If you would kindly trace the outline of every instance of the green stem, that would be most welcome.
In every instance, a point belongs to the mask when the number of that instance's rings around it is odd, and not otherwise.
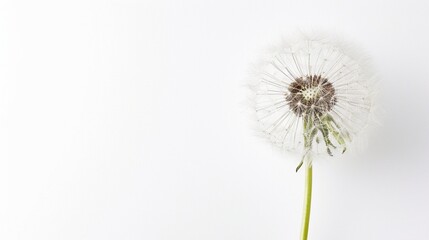
[[[304,205],[303,218],[302,225],[301,236],[300,240],[307,240],[309,227],[310,214],[311,206],[312,186],[312,173],[313,173],[312,169],[312,165],[311,163],[306,166],[305,175],[305,188]]]

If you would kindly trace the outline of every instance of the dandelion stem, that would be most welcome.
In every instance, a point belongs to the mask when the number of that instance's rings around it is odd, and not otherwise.
[[[304,200],[303,215],[301,232],[301,236],[300,240],[307,240],[308,236],[309,225],[310,217],[311,204],[312,190],[312,173],[313,175],[312,166],[312,156],[311,152],[312,144],[313,140],[317,133],[317,129],[314,129],[314,120],[311,114],[303,118],[304,140],[304,153],[302,161],[305,165],[305,187]]]
[[[303,218],[302,223],[301,236],[300,240],[307,240],[309,227],[310,215],[311,206],[312,188],[312,177],[313,173],[312,168],[312,164],[307,164],[305,168],[305,186],[304,203]]]

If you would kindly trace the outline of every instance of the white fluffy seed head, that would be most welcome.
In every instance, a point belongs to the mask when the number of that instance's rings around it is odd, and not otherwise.
[[[252,108],[260,130],[273,144],[286,150],[293,150],[304,151],[310,148],[312,152],[331,154],[336,149],[343,153],[347,146],[368,123],[373,106],[371,82],[373,81],[374,74],[367,58],[357,49],[342,41],[337,40],[331,37],[322,36],[312,37],[301,35],[297,38],[280,44],[262,60],[255,72],[251,85],[252,97]],[[310,121],[310,125],[304,123]]]

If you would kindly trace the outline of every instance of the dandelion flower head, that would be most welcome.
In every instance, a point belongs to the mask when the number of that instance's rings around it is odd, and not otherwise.
[[[260,128],[264,134],[272,143],[286,150],[302,150],[333,155],[334,151],[342,153],[346,151],[347,145],[367,124],[372,106],[370,82],[373,76],[366,58],[346,43],[325,37],[313,38],[302,36],[297,39],[282,44],[269,54],[259,67],[253,87],[254,105],[254,110]]]

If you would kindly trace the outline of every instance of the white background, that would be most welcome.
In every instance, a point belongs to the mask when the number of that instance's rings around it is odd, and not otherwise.
[[[266,47],[298,29],[323,30],[341,34],[357,43],[371,54],[379,74],[383,125],[369,142],[368,152],[358,156],[316,161],[314,171],[314,192],[310,239],[344,240],[429,239],[429,142],[428,137],[429,105],[429,22],[426,1],[387,1],[375,0],[347,1],[91,1],[0,1],[0,239],[10,240],[25,239],[212,240],[273,240],[298,239],[301,220],[304,172],[294,173],[298,156],[281,153],[252,135],[243,110],[246,79],[250,65]]]

